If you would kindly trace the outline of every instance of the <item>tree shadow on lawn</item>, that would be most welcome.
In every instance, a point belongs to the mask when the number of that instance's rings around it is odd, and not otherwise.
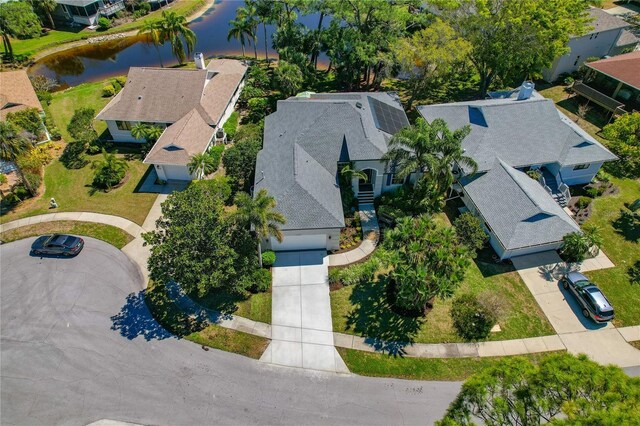
[[[238,310],[237,304],[247,300],[250,296],[226,291],[222,289],[217,289],[212,291],[204,297],[199,297],[192,295],[188,295],[192,300],[206,309],[220,313],[220,318],[231,318],[234,313]]]
[[[628,211],[622,210],[620,212],[620,217],[612,222],[613,227],[616,231],[616,233],[622,236],[626,240],[632,242],[636,242],[640,241],[640,219],[634,216],[634,214]]]
[[[354,307],[347,317],[347,329],[351,329],[362,336],[367,337],[366,342],[371,345],[378,351],[386,352],[394,356],[403,356],[406,352],[403,348],[413,343],[416,335],[425,321],[425,317],[413,317],[403,316],[393,311],[387,296],[388,277],[380,276],[376,281],[355,285],[349,300]]]

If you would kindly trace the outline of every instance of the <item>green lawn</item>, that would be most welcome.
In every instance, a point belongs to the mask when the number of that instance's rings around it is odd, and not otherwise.
[[[157,196],[156,194],[140,193],[133,192],[150,166],[145,165],[139,160],[128,160],[129,168],[124,185],[107,193],[100,191],[94,192],[90,185],[93,178],[93,173],[90,162],[100,157],[100,155],[86,156],[90,163],[80,169],[68,169],[57,159],[45,167],[45,174],[44,179],[45,191],[43,195],[36,199],[26,201],[0,217],[2,223],[25,217],[53,212],[49,208],[49,198],[55,198],[59,206],[56,212],[71,211],[83,211],[109,214],[123,217],[141,225],[146,217]]]
[[[337,348],[342,358],[352,373],[368,376],[381,377],[392,377],[415,380],[442,380],[449,381],[466,379],[481,369],[495,365],[500,360],[512,357],[462,358],[436,359],[395,357],[384,354],[364,352],[350,349]],[[521,356],[537,363],[549,353],[544,354],[533,354]]]
[[[195,323],[193,319],[184,314],[169,298],[165,291],[163,286],[150,282],[146,292],[146,302],[156,320],[169,331],[174,334],[192,341],[198,344],[236,353],[256,359],[259,359],[269,343],[268,339],[214,325]]]
[[[596,225],[601,228],[603,239],[602,249],[617,267],[586,273],[590,278],[599,285],[616,310],[616,318],[613,323],[618,326],[640,325],[640,286],[631,284],[626,270],[640,259],[640,224],[634,224],[621,217],[621,211],[627,210],[623,204],[632,202],[640,197],[640,182],[629,179],[613,179],[614,184],[620,188],[620,193],[615,195],[597,198],[593,203],[593,213],[587,223]]]
[[[45,35],[38,38],[22,40],[16,39],[11,40],[12,46],[15,54],[23,54],[32,55],[39,51],[65,43],[103,35],[125,32],[137,29],[141,27],[145,21],[160,19],[162,10],[171,10],[180,15],[188,16],[204,6],[208,2],[205,0],[176,0],[169,9],[165,8],[153,12],[148,15],[137,20],[110,29],[105,31],[94,31],[84,28],[79,31],[78,29],[52,30]]]
[[[51,221],[25,226],[1,233],[0,234],[0,240],[6,243],[26,238],[45,234],[60,233],[71,234],[96,238],[106,242],[120,249],[132,240],[134,237],[119,228],[109,225],[87,222],[63,221]]]
[[[452,299],[444,300],[436,299],[433,309],[423,318],[416,319],[399,315],[390,309],[386,296],[386,287],[382,278],[373,282],[344,288],[330,293],[334,331],[370,337],[376,337],[388,341],[412,341],[418,343],[443,343],[464,341],[455,333],[450,315]],[[492,263],[477,262],[471,265],[463,283],[456,291],[456,295],[468,293],[489,295],[499,302],[503,309],[498,322],[503,331],[490,334],[489,340],[504,340],[554,334],[553,330],[531,294],[517,273],[510,267],[496,265]]]
[[[112,98],[106,98],[102,97],[102,88],[107,84],[106,80],[101,82],[87,83],[82,84],[63,91],[53,93],[51,104],[46,108],[47,114],[49,114],[60,131],[64,140],[70,141],[71,139],[67,131],[67,127],[76,109],[86,107],[93,108],[97,115]],[[94,127],[100,136],[107,128],[106,122],[99,120],[94,120]]]
[[[221,291],[213,291],[203,298],[193,297],[196,301],[207,308],[225,313],[230,313],[260,322],[271,323],[271,302],[272,300],[270,292],[263,293],[251,294],[246,297]]]

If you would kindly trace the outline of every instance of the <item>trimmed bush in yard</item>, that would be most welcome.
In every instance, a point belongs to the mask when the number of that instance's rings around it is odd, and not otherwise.
[[[489,307],[479,301],[477,297],[471,294],[463,294],[453,301],[451,309],[451,316],[453,320],[453,324],[458,334],[466,340],[472,341],[485,339],[489,334],[497,319],[496,313],[492,311]]]
[[[268,267],[272,266],[275,263],[276,259],[276,253],[273,251],[269,251],[262,252],[262,260],[263,266]]]

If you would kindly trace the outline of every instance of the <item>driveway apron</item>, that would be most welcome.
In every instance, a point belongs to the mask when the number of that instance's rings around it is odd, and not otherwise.
[[[555,251],[540,253],[512,258],[513,264],[536,300],[568,351],[572,353],[585,353],[593,360],[605,364],[613,363],[621,367],[627,367],[640,365],[640,352],[628,344],[620,332],[611,322],[601,324],[584,317],[580,306],[573,295],[562,287],[560,280],[565,273],[569,272],[571,266],[562,261]]]
[[[348,373],[347,368],[334,346],[328,279],[328,258],[325,251],[302,251],[298,252],[281,252],[277,254],[277,260],[272,270],[273,277],[272,298],[272,341],[261,358],[262,362],[286,366],[325,371]]]

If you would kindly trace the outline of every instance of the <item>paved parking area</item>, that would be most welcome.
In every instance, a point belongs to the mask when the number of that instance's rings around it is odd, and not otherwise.
[[[260,359],[264,362],[286,366],[317,370],[348,373],[348,369],[334,347],[328,279],[328,257],[324,251],[303,251],[299,252],[281,252],[277,254],[277,260],[272,270],[273,276],[272,299],[272,342]]]

